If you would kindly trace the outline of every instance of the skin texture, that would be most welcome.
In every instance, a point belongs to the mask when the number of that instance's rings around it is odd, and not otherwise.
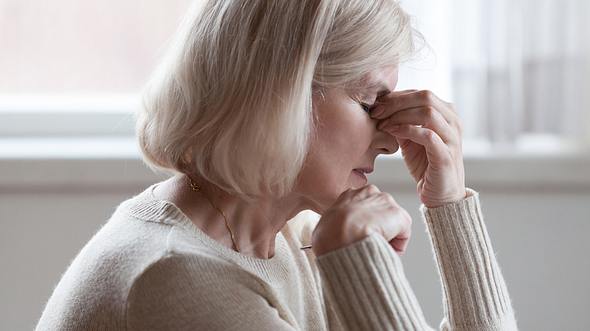
[[[302,210],[309,209],[323,215],[314,233],[314,253],[321,254],[361,239],[370,231],[377,231],[383,234],[399,252],[404,250],[409,238],[408,214],[387,193],[383,193],[354,173],[353,169],[373,166],[377,155],[394,153],[398,148],[398,139],[409,159],[406,163],[417,181],[421,199],[434,205],[460,199],[465,196],[464,185],[457,162],[463,163],[459,153],[452,153],[427,132],[404,127],[397,137],[390,128],[398,119],[402,123],[428,124],[443,131],[445,138],[460,144],[460,135],[451,129],[443,117],[435,115],[442,106],[445,116],[457,116],[448,104],[440,102],[431,95],[417,91],[400,93],[404,102],[397,103],[394,92],[380,99],[389,103],[380,105],[384,112],[380,117],[373,117],[357,101],[371,105],[377,100],[379,89],[364,91],[356,101],[342,89],[330,89],[321,94],[314,94],[313,105],[318,119],[319,127],[295,188],[290,194],[280,199],[272,197],[248,204],[193,176],[196,182],[202,186],[202,192],[192,192],[184,175],[175,176],[157,186],[153,193],[159,198],[174,203],[201,229],[208,235],[229,248],[233,247],[231,239],[223,218],[207,199],[223,211],[236,238],[240,253],[262,259],[273,258],[276,235],[287,222]],[[370,73],[366,78],[366,84],[379,82],[390,91],[394,91],[398,76],[398,66],[392,66]],[[436,167],[429,166],[429,157],[436,156]],[[384,213],[368,212],[372,207],[375,211],[378,204]],[[336,244],[329,246],[319,244],[328,241]],[[425,118],[422,110],[431,109],[426,112],[431,118]],[[407,107],[412,105],[406,115],[401,115]],[[396,121],[388,119],[396,113]],[[383,121],[383,131],[378,125]]]

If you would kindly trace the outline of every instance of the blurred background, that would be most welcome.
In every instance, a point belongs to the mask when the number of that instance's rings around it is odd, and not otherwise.
[[[429,89],[457,106],[465,128],[464,153],[467,186],[480,192],[484,217],[522,330],[590,330],[590,258],[590,130],[590,0],[405,0],[401,5],[412,14],[416,28],[424,34],[427,44],[413,60],[402,65],[398,88]],[[0,243],[0,330],[26,330],[34,327],[56,283],[80,249],[107,220],[119,203],[165,177],[154,174],[143,165],[133,135],[133,112],[138,106],[140,89],[164,51],[191,0],[105,0],[98,2],[67,0],[0,0]],[[399,154],[379,158],[369,181],[392,194],[414,219],[413,237],[404,260],[405,271],[431,325],[437,327],[443,313],[441,287],[424,224],[419,220],[417,191]]]

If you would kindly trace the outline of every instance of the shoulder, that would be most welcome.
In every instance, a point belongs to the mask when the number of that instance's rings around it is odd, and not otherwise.
[[[183,329],[187,326],[209,329],[229,329],[238,328],[240,321],[232,319],[249,312],[255,315],[269,307],[264,287],[257,278],[230,262],[210,254],[186,254],[170,253],[151,264],[134,280],[129,292],[126,305],[126,322],[128,330],[155,329]]]
[[[233,263],[213,254],[204,251],[199,253],[191,253],[169,252],[165,255],[154,261],[149,265],[139,274],[135,278],[131,287],[130,294],[139,295],[141,291],[147,287],[152,291],[158,291],[158,288],[173,286],[181,291],[187,290],[191,290],[195,288],[206,287],[212,283],[218,282],[238,280],[246,277],[249,273]]]
[[[59,280],[46,304],[38,325],[40,329],[49,328],[76,329],[76,325],[83,329],[106,327],[118,328],[122,322],[126,296],[132,279],[154,261],[166,254],[168,236],[174,226],[137,221],[115,213],[92,237],[77,254]]]

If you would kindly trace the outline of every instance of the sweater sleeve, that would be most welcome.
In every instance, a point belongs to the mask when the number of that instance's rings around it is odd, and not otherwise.
[[[468,195],[465,199],[435,208],[419,207],[427,227],[443,288],[444,317],[439,326],[439,330],[517,330],[513,308],[484,223],[477,192],[467,188]],[[326,296],[336,311],[339,320],[348,330],[432,330],[425,320],[423,313],[405,276],[400,257],[380,234],[374,233],[351,245],[322,255],[316,258]]]

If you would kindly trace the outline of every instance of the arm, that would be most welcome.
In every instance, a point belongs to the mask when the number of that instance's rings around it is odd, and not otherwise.
[[[433,209],[426,208],[422,205],[420,209],[428,228],[444,289],[445,316],[440,325],[441,330],[517,330],[511,303],[483,222],[477,192],[468,189],[468,198]],[[339,319],[346,329],[379,330],[431,330],[424,318],[423,314],[403,271],[401,260],[381,234],[372,233],[368,237],[349,246],[321,255],[316,258],[326,296],[335,310]]]
[[[517,330],[516,320],[505,282],[499,266],[484,222],[478,192],[468,189],[468,197],[461,201],[444,206],[430,209],[422,205],[420,209],[424,217],[430,236],[444,290],[445,319],[441,322],[441,329],[447,330]]]

